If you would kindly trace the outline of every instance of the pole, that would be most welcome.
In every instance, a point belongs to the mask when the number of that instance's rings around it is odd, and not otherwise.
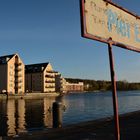
[[[120,133],[119,120],[118,105],[118,99],[116,89],[116,83],[115,74],[114,65],[114,61],[112,51],[112,44],[113,43],[109,42],[108,47],[109,56],[110,66],[111,79],[112,85],[112,91],[113,105],[114,114],[115,128],[115,134],[116,140],[120,140]]]

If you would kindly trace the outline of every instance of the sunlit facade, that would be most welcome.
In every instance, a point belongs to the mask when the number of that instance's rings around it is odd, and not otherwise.
[[[38,63],[40,64],[36,64],[26,65],[25,68],[25,81],[26,85],[25,83],[26,92],[37,92],[50,93],[55,92],[55,76],[56,72],[54,72],[52,67],[50,63]]]
[[[84,83],[83,82],[75,83],[71,83],[67,82],[63,77],[62,84],[62,90],[64,93],[73,92],[83,92],[84,90]]]
[[[0,92],[3,92],[4,91],[8,93],[9,94],[24,94],[25,89],[24,72],[25,72],[24,70],[24,66],[25,68],[24,64],[20,58],[18,54],[13,54],[11,55],[1,56],[0,59],[0,78],[1,76],[0,83]]]

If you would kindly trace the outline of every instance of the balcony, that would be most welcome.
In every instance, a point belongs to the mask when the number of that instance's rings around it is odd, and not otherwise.
[[[22,83],[22,80],[17,79],[16,78],[15,83]]]
[[[46,73],[56,73],[53,71],[46,71]]]
[[[55,81],[50,80],[46,80],[45,83],[55,83]]]
[[[17,67],[16,69],[15,67],[15,72],[19,72],[22,71],[22,68]]]
[[[55,76],[53,75],[46,74],[45,77],[48,78],[55,78]]]
[[[22,63],[15,63],[16,68],[17,67],[22,65]]]
[[[16,72],[15,77],[22,77],[22,74],[17,73]]]
[[[15,89],[19,89],[23,87],[19,85],[15,85]]]
[[[55,86],[53,85],[49,85],[51,86],[45,86],[45,88],[55,88]]]

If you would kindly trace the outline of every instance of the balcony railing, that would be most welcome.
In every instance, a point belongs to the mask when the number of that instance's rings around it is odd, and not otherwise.
[[[19,89],[23,87],[19,85],[15,85],[15,89]]]
[[[50,80],[46,80],[45,83],[55,83],[55,81]]]
[[[55,78],[55,76],[54,75],[50,75],[46,74],[45,77],[48,78]]]
[[[22,71],[22,68],[16,67],[18,68],[15,68],[16,73],[17,72]]]
[[[15,83],[22,83],[22,80],[17,80],[16,78]]]
[[[48,73],[57,73],[54,71],[45,71]]]
[[[55,86],[45,86],[45,88],[55,88]]]
[[[16,72],[15,77],[22,77],[22,74],[17,73]]]

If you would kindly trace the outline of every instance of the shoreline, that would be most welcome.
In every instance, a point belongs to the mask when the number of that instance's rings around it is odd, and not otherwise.
[[[101,90],[96,90],[94,91],[90,91],[76,92],[61,93],[53,92],[55,93],[40,93],[42,92],[38,93],[26,93],[22,95],[23,94],[19,95],[21,94],[15,95],[13,94],[12,96],[12,94],[7,96],[6,94],[0,94],[0,100],[7,99],[42,99],[46,97],[53,97],[66,96],[72,94],[79,94],[94,93],[101,93],[99,92],[105,93],[112,92],[109,90],[105,91]],[[129,91],[116,91],[119,92],[131,92],[131,90]],[[140,90],[134,90],[137,92]]]
[[[60,94],[55,92],[53,93],[26,93],[23,95],[8,95],[8,96],[4,94],[0,94],[0,100],[7,99],[42,99],[48,97],[56,97],[60,96]]]
[[[61,95],[77,94],[81,94],[92,93],[108,93],[108,92],[112,93],[112,90],[95,90],[93,91],[84,91],[80,92],[82,91],[76,92],[78,91],[72,92],[68,92]],[[134,92],[135,91],[140,93],[140,90],[117,90],[117,93],[124,92],[129,92],[133,91]]]

